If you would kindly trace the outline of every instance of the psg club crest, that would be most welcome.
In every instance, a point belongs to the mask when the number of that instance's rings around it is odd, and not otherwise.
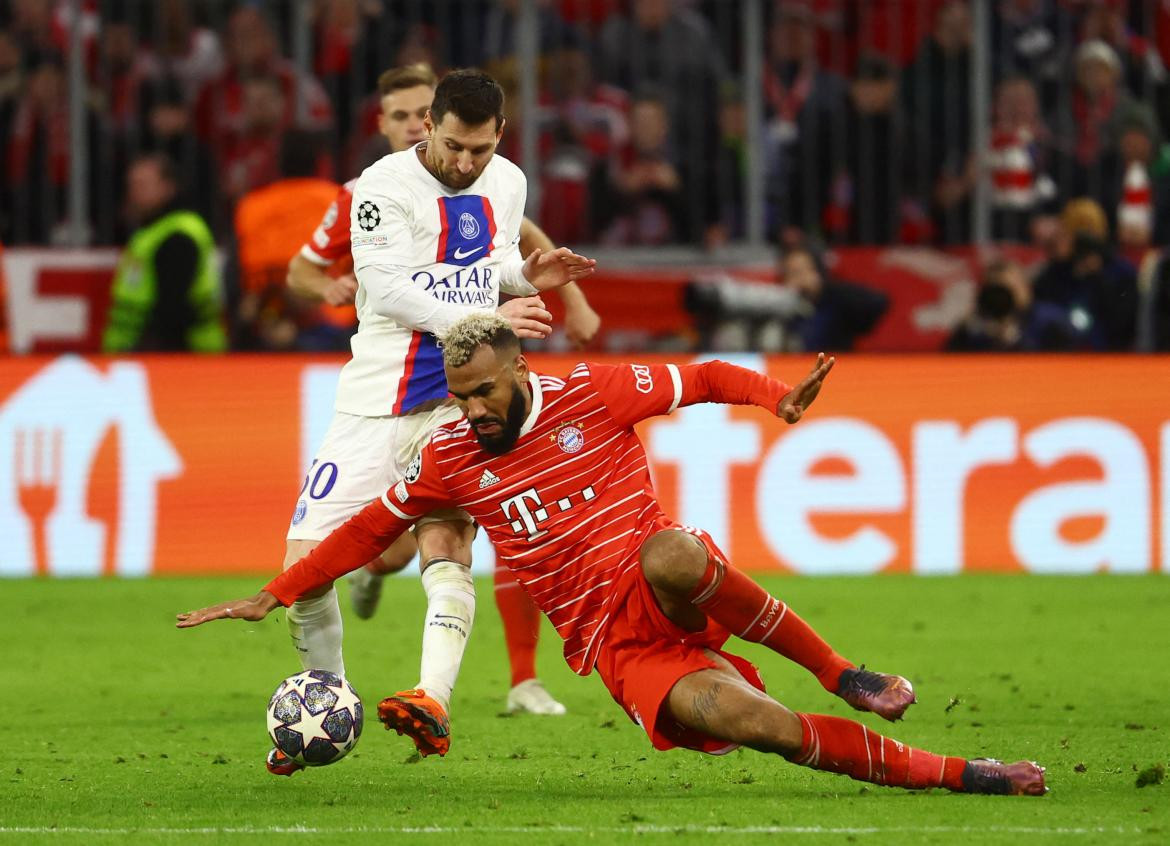
[[[381,223],[380,212],[377,206],[373,203],[369,201],[363,201],[359,206],[357,216],[357,220],[359,225],[362,230],[368,232],[373,230]]]
[[[584,446],[585,438],[581,428],[581,421],[561,422],[549,438],[566,454],[573,454],[579,452]]]
[[[466,239],[470,241],[476,239],[480,233],[480,224],[473,215],[467,212],[463,212],[459,218],[458,224],[461,235]]]

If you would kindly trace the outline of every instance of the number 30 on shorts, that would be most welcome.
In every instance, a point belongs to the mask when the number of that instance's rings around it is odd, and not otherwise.
[[[298,496],[303,496],[307,488],[310,499],[318,500],[322,499],[328,495],[335,485],[338,477],[338,466],[332,462],[325,462],[318,465],[315,458],[305,479]]]

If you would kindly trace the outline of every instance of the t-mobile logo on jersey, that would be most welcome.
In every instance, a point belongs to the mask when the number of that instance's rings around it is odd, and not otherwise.
[[[541,529],[538,526],[550,518],[549,508],[553,508],[559,513],[566,512],[576,504],[590,501],[597,496],[590,485],[578,493],[563,497],[552,504],[546,506],[535,488],[529,488],[508,499],[501,501],[500,506],[504,514],[511,522],[511,528],[518,534],[526,534],[526,540],[533,541],[549,533]]]

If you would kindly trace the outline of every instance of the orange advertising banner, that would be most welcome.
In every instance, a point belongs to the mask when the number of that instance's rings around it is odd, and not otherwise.
[[[1077,573],[1166,571],[1170,554],[1170,359],[1162,357],[975,357],[849,355],[842,358],[809,416],[792,428],[757,408],[699,405],[641,424],[664,509],[680,521],[707,529],[741,568],[815,574],[859,574],[893,571],[939,574],[976,570]],[[291,356],[92,358],[0,359],[0,576],[93,576],[274,571],[282,559],[285,533],[312,456],[329,422],[340,359]],[[812,357],[732,357],[733,361],[794,383],[808,370]],[[578,359],[537,355],[531,361],[539,372],[565,376]],[[491,568],[493,555],[481,536],[476,568]]]

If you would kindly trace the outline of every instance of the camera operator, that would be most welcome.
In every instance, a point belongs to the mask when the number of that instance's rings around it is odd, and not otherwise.
[[[1051,260],[1036,278],[1034,293],[1035,301],[1062,309],[1076,334],[1076,348],[1102,351],[1125,351],[1134,348],[1138,299],[1136,273],[1130,264],[1116,255],[1109,244],[1109,233],[1105,213],[1093,199],[1073,199],[1064,207],[1051,249]]]

